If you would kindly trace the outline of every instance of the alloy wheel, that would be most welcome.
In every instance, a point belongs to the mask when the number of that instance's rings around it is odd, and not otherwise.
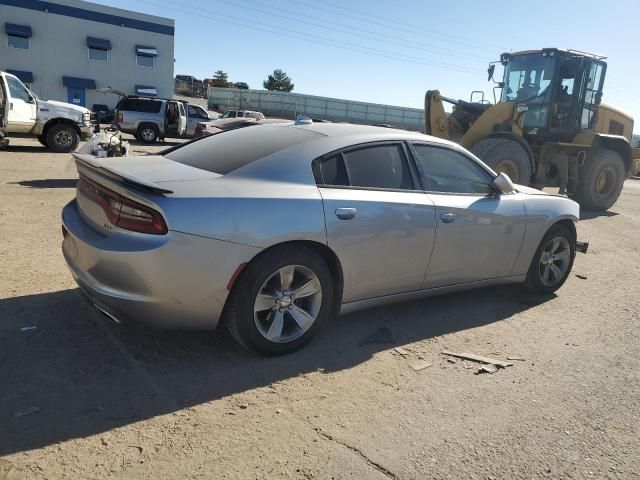
[[[551,238],[544,247],[540,258],[539,271],[541,281],[546,287],[551,287],[559,283],[564,277],[569,267],[571,258],[570,259],[571,251],[569,243],[566,237],[562,236]]]
[[[254,319],[256,327],[262,336],[270,342],[279,343],[285,343],[298,339],[312,327],[319,313],[322,302],[322,287],[319,279],[313,271],[303,265],[288,265],[271,274],[259,289],[254,304]]]

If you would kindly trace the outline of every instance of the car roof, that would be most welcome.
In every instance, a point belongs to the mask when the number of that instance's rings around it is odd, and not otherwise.
[[[377,126],[342,123],[314,123],[303,125],[295,125],[296,128],[301,128],[310,130],[328,137],[357,136],[379,136],[383,139],[397,138],[402,139],[428,140],[431,142],[453,145],[453,143],[446,140],[430,136],[420,132]]]

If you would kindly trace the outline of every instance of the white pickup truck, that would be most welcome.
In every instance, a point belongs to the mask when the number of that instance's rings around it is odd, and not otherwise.
[[[41,144],[55,152],[69,152],[75,150],[81,137],[85,139],[93,135],[93,127],[91,119],[91,113],[89,109],[67,103],[42,99],[28,89],[16,76],[0,71],[0,131],[9,136],[26,136],[37,137]],[[0,133],[0,143],[3,135]]]

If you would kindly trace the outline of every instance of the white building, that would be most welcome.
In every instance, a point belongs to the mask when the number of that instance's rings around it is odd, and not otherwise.
[[[174,20],[95,4],[79,0],[0,0],[0,69],[16,75],[37,94],[44,98],[74,103],[92,108],[92,104],[105,104],[113,108],[118,98],[114,95],[95,92],[96,88],[109,87],[128,93],[171,97],[173,93],[174,45]]]

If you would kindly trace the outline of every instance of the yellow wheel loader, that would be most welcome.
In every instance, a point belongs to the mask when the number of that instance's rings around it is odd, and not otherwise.
[[[549,48],[501,54],[500,62],[504,67],[504,78],[494,86],[494,105],[485,100],[483,92],[473,92],[469,102],[443,97],[437,90],[427,91],[425,99],[426,133],[456,142],[469,149],[496,171],[505,173],[516,183],[538,188],[559,187],[560,194],[568,194],[588,210],[608,210],[619,197],[624,181],[640,167],[640,149],[632,149],[630,144],[633,128],[632,117],[601,102],[606,71],[605,57],[580,51]],[[493,79],[496,62],[492,62],[488,68],[489,80]],[[451,114],[445,113],[444,103],[453,104]],[[500,92],[500,99],[495,99],[496,91]]]

